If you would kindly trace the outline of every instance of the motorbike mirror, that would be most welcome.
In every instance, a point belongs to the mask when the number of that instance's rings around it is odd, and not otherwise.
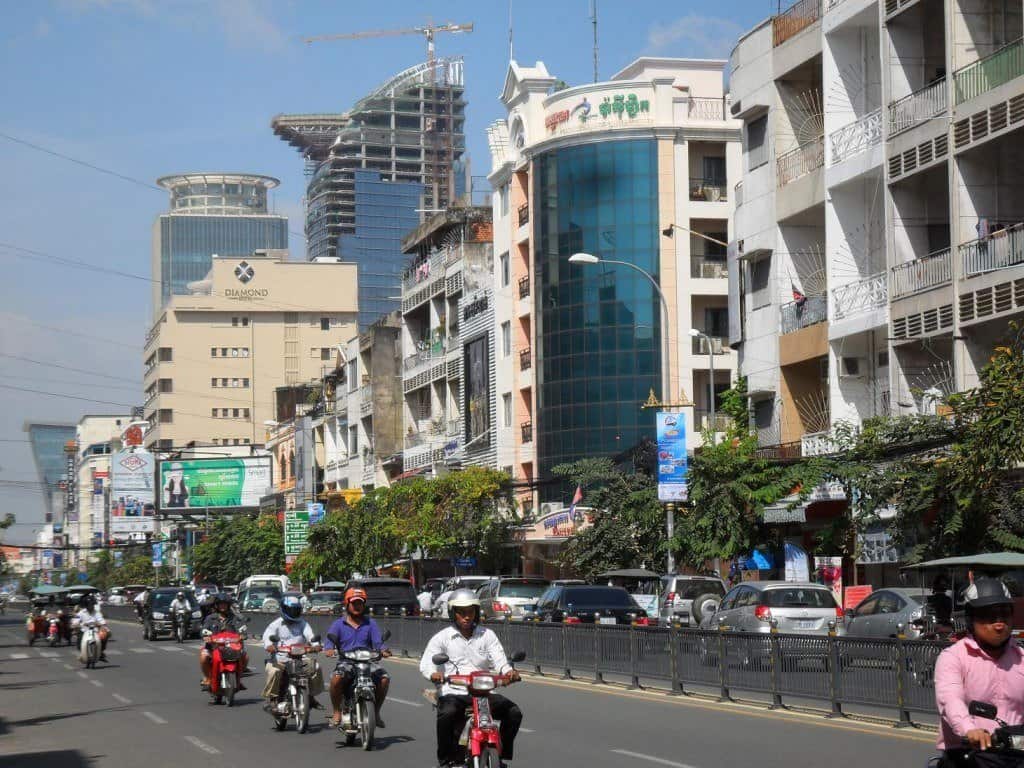
[[[442,653],[441,654],[437,654],[432,657],[432,663],[436,666],[442,666],[446,665],[449,661],[449,655]]]
[[[980,717],[991,720],[995,720],[998,713],[997,707],[990,703],[975,700],[970,702],[968,709],[970,714],[975,717]]]
[[[390,639],[391,635],[391,631],[389,629],[385,629],[381,637],[382,641],[386,641]]]
[[[315,644],[319,644],[321,641],[321,637],[319,634],[315,634],[312,638],[311,642]]]
[[[336,634],[332,633],[328,633],[328,638],[332,643],[336,647],[340,647],[341,643],[339,638]]]
[[[518,663],[523,661],[526,659],[526,655],[525,651],[520,650],[515,652],[511,657],[511,661],[514,663]]]
[[[279,638],[275,633],[268,638],[270,642],[271,643],[276,645],[279,640]]]

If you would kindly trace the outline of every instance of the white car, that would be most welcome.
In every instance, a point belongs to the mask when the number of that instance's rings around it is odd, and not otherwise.
[[[117,606],[126,605],[128,602],[127,597],[122,587],[112,587],[109,591],[106,597],[106,605]]]
[[[475,591],[487,584],[496,577],[490,576],[457,576],[446,582],[444,590],[433,603],[433,613],[435,617],[447,618],[448,612],[448,601],[452,593],[457,590],[467,588]]]

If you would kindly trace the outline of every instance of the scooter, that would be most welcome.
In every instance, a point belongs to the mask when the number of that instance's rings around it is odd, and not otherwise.
[[[345,746],[353,746],[358,735],[365,752],[373,749],[376,722],[376,691],[372,675],[372,664],[381,660],[382,654],[380,649],[360,648],[338,654],[341,658],[354,664],[355,668],[355,678],[345,695],[342,719],[338,729],[345,734]],[[339,639],[333,635],[327,635],[337,648],[341,645]],[[390,636],[390,630],[385,630],[382,636],[382,641],[387,641]]]
[[[57,615],[51,614],[47,616],[48,625],[47,632],[47,640],[51,648],[60,644],[62,633],[62,616],[59,611]]]
[[[79,657],[81,662],[88,668],[95,668],[96,664],[99,659],[102,648],[98,624],[94,619],[88,619],[81,628],[80,633],[80,652]]]
[[[181,609],[177,609],[174,614],[175,636],[178,643],[181,644],[185,642],[188,636],[189,631],[190,611]]]
[[[315,635],[311,644],[300,644],[292,645],[287,648],[287,659],[283,666],[287,682],[287,692],[269,712],[274,719],[276,730],[285,731],[289,719],[294,718],[297,732],[303,733],[307,732],[310,713],[310,676],[306,669],[305,659],[307,655],[319,653],[320,648],[320,635]],[[279,639],[275,634],[268,638],[275,647]]]
[[[211,655],[212,663],[210,679],[210,692],[213,704],[220,704],[226,701],[228,708],[233,706],[236,693],[239,687],[246,632],[246,627],[242,626],[239,633],[224,632],[208,635],[208,642],[213,646]]]
[[[1003,768],[1024,766],[1024,725],[1009,725],[998,717],[997,707],[990,703],[979,701],[971,701],[968,707],[969,713],[973,716],[995,721],[998,725],[991,734],[992,747],[983,751],[975,750],[971,752],[970,765],[982,767]]]
[[[466,710],[467,719],[459,743],[467,748],[467,768],[500,768],[501,762],[500,758],[501,750],[499,723],[492,717],[490,705],[490,696],[497,687],[507,685],[511,682],[508,675],[496,675],[489,672],[475,671],[467,675],[458,674],[444,677],[444,683],[465,688],[472,699],[472,705]],[[443,669],[450,661],[448,654],[437,654],[432,657],[432,663]],[[511,655],[510,661],[514,663],[524,661],[527,655],[521,651]]]

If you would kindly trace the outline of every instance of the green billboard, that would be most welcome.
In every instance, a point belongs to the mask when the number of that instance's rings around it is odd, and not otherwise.
[[[258,507],[261,498],[270,492],[272,483],[271,456],[252,456],[235,458],[162,461],[160,465],[160,486],[161,512],[173,512],[177,509],[190,509]]]

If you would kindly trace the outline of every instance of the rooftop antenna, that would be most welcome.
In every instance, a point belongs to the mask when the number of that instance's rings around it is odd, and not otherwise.
[[[508,26],[509,48],[509,58],[510,62],[514,59],[513,46],[513,0],[509,0],[508,5],[509,17]]]
[[[598,27],[597,4],[597,0],[591,0],[591,19],[593,30],[593,79],[594,83],[598,83]]]

